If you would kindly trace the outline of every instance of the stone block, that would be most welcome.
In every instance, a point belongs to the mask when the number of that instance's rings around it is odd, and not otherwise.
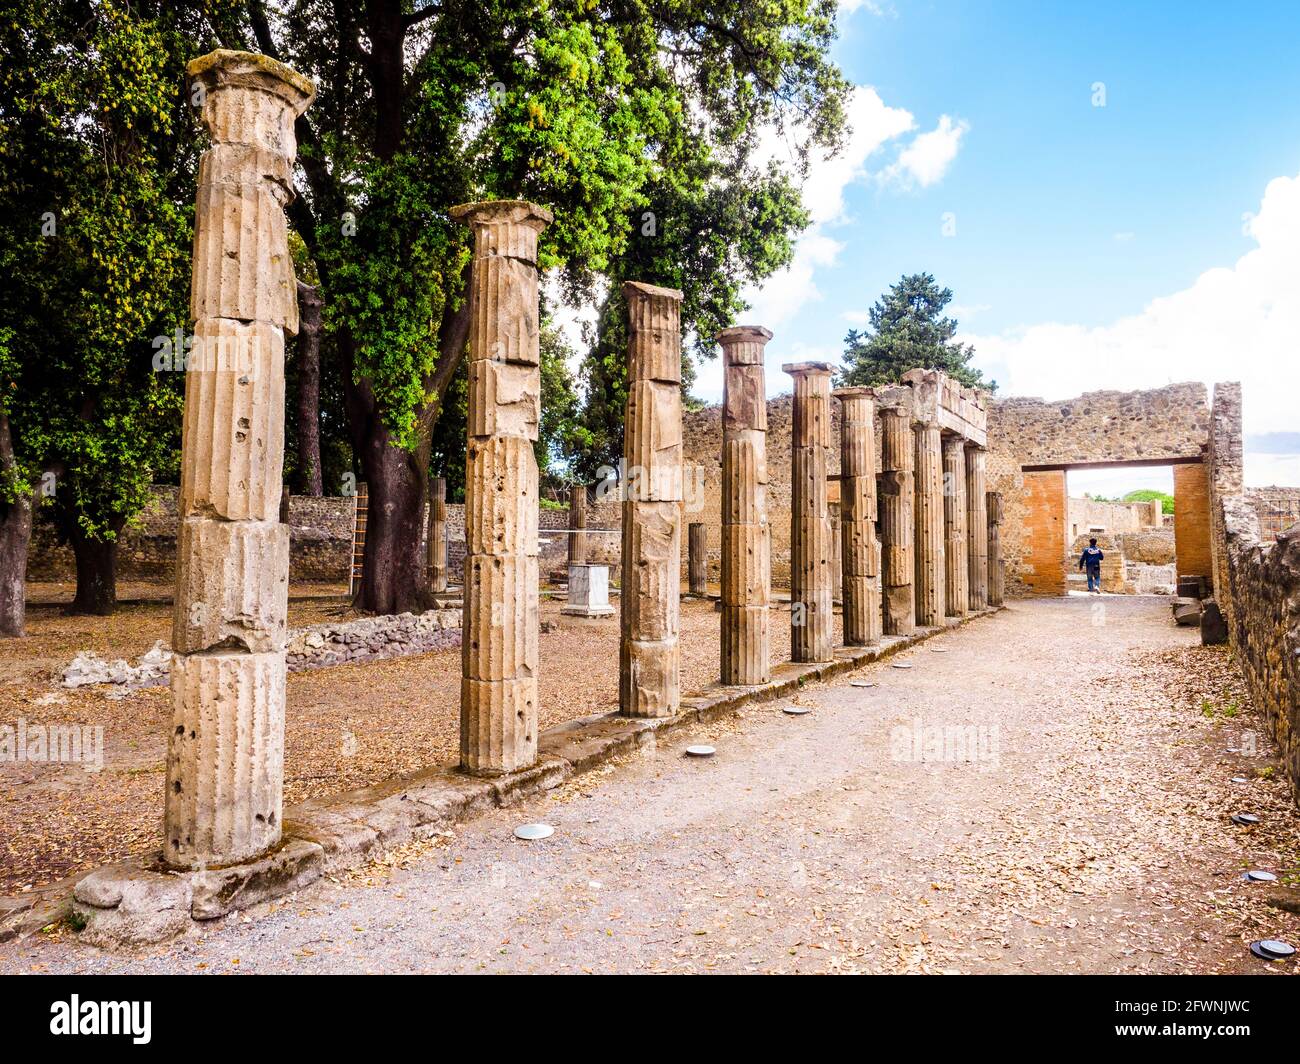
[[[465,548],[467,554],[538,555],[538,477],[535,456],[531,442],[519,436],[469,440],[466,459]]]
[[[621,643],[620,664],[620,708],[625,715],[639,717],[666,717],[676,715],[680,701],[679,672],[679,649],[677,637],[673,635],[659,640],[649,641],[623,639]]]
[[[281,651],[285,646],[288,587],[290,533],[287,525],[268,521],[226,521],[191,516],[180,521],[172,642],[175,653],[188,654],[229,645],[257,653]]]
[[[654,381],[633,381],[629,383],[625,427],[625,451],[628,498],[635,501],[679,501],[683,498],[681,403],[680,386]]]
[[[739,605],[766,606],[770,601],[771,568],[770,561],[770,530],[767,525],[723,524],[722,529],[722,553],[726,563],[723,568],[721,594],[724,605]]]
[[[488,681],[463,678],[461,689],[461,766],[471,773],[486,775],[517,771],[528,767],[536,761],[538,700],[536,676]]]
[[[284,424],[284,342],[282,329],[271,325],[208,319],[195,323],[194,350],[199,362],[187,369],[182,436],[180,515],[237,520],[278,521],[282,487]]]
[[[538,673],[539,564],[536,557],[517,555],[474,555],[466,556],[464,584],[465,605],[462,638],[465,678],[485,681],[534,676]]]
[[[259,856],[278,844],[281,829],[285,684],[284,653],[249,653],[220,651],[174,657],[171,670],[174,717],[168,745],[164,856],[172,866],[195,868],[239,862]]]
[[[537,440],[540,417],[540,375],[536,367],[484,359],[470,362],[468,366],[469,395],[467,433],[469,437],[517,437],[531,441]]]

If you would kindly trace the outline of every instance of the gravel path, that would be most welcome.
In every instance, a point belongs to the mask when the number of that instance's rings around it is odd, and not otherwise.
[[[1296,971],[1250,959],[1244,943],[1261,936],[1300,939],[1300,918],[1265,904],[1274,888],[1239,880],[1245,866],[1295,874],[1300,825],[1261,729],[1222,650],[1195,647],[1195,634],[1169,625],[1167,603],[1153,598],[1074,598],[1023,602],[904,654],[911,670],[881,664],[803,691],[794,701],[813,712],[789,717],[772,703],[569,783],[554,793],[468,823],[452,836],[412,844],[374,865],[308,889],[269,913],[232,917],[202,934],[131,957],[111,956],[78,944],[71,932],[0,948],[0,971],[287,972],[392,971],[1134,972]],[[528,844],[511,838],[513,826],[533,819],[555,825],[553,838]],[[1236,828],[1226,816],[1247,807],[1264,817],[1259,829]],[[682,756],[691,740],[717,746],[710,761]]]

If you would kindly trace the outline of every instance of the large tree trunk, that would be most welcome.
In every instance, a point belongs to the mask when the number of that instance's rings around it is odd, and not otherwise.
[[[356,598],[357,608],[376,613],[390,614],[422,611],[430,605],[422,576],[421,542],[423,531],[428,459],[427,448],[422,455],[394,446],[383,424],[376,423],[361,457],[368,490],[368,506],[363,576]]]
[[[31,494],[9,502],[0,501],[0,638],[25,636],[25,605],[26,591],[25,578],[35,501]],[[7,414],[0,410],[0,476],[15,476],[17,465],[10,424]]]
[[[323,494],[320,448],[320,343],[322,312],[322,299],[317,289],[298,281],[297,289],[300,312],[300,323],[297,344],[297,433],[299,466],[297,479],[297,494],[318,497]]]
[[[0,503],[0,638],[25,636],[25,576],[34,510],[32,497],[25,496],[12,503]]]
[[[67,608],[69,614],[90,614],[104,616],[112,614],[116,608],[116,568],[118,539],[104,540],[88,537],[73,520],[68,528],[68,538],[75,556],[77,580],[75,598]]]

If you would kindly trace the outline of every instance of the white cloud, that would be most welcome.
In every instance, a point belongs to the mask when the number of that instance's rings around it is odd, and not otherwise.
[[[824,233],[825,228],[845,221],[845,191],[849,185],[867,178],[867,162],[882,146],[915,128],[915,120],[908,110],[887,106],[873,87],[857,86],[849,102],[848,117],[852,132],[844,149],[837,157],[812,159],[803,187],[803,200],[813,219],[809,229],[801,236],[791,266],[768,279],[763,285],[744,291],[744,297],[752,306],[746,320],[777,329],[807,304],[821,298],[815,282],[815,271],[835,266],[842,245]],[[771,158],[787,164],[793,161],[788,146],[771,132],[759,148],[758,159]]]
[[[1300,359],[1296,353],[1300,331],[1300,177],[1280,177],[1267,184],[1259,212],[1248,219],[1248,233],[1258,244],[1232,266],[1208,269],[1187,289],[1152,300],[1141,312],[1097,328],[1056,322],[1021,326],[993,336],[965,335],[961,338],[977,345],[976,361],[998,379],[1004,393],[1054,399],[1072,396],[1089,389],[1136,389],[1156,387],[1175,381],[1199,380],[1211,385],[1220,380],[1239,380],[1243,383],[1245,420],[1248,433],[1293,431],[1296,425],[1295,400],[1300,391]],[[1295,456],[1253,456],[1247,459],[1247,481],[1259,484],[1284,476],[1291,484],[1300,481],[1300,460]]]
[[[956,157],[963,137],[971,128],[966,120],[955,120],[947,114],[941,116],[934,130],[917,135],[899,155],[898,159],[878,175],[882,185],[894,185],[906,189],[931,186],[941,180]]]

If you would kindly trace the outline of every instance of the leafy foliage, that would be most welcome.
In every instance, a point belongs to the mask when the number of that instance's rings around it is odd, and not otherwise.
[[[850,330],[845,339],[844,368],[836,375],[840,386],[870,386],[898,383],[906,372],[915,368],[940,370],[967,386],[996,390],[996,382],[985,381],[981,372],[969,364],[975,352],[973,346],[953,341],[959,323],[941,315],[953,296],[950,289],[940,288],[931,273],[904,275],[869,310],[870,331]]]

